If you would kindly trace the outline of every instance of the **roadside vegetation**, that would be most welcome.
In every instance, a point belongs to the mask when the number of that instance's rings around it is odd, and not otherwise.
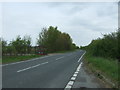
[[[63,33],[59,31],[57,27],[53,27],[51,26],[47,29],[48,28],[43,28],[41,34],[40,32],[39,36],[37,40],[37,44],[40,46],[42,46],[46,47],[48,52],[53,52],[68,51],[73,50],[79,48],[79,47],[75,45],[72,41],[72,39],[68,33],[63,32]]]
[[[97,74],[102,75],[103,75],[116,85],[115,87],[120,87],[119,76],[120,73],[118,67],[119,69],[120,51],[120,29],[117,30],[117,31],[110,34],[103,35],[103,38],[99,38],[95,40],[92,41],[88,46],[82,47],[81,48],[81,49],[85,49],[87,52],[85,56],[85,61],[87,65],[93,72],[97,72]],[[102,78],[104,77],[99,77]]]
[[[2,58],[2,62],[3,64],[10,63],[14,62],[23,61],[34,58],[41,57],[41,55],[27,55],[25,56],[5,56]]]
[[[16,38],[9,42],[8,41],[3,39],[2,37],[0,40],[1,45],[2,43],[2,62],[5,63],[15,62],[18,61],[25,60],[41,56],[42,55],[37,55],[41,52],[44,53],[42,52],[49,53],[54,53],[59,52],[63,53],[68,51],[72,51],[79,48],[79,47],[75,45],[72,41],[72,39],[68,33],[63,32],[59,31],[57,27],[49,26],[51,27],[46,28],[42,28],[42,30],[39,34],[37,38],[37,42],[35,43],[37,43],[34,47],[32,44],[32,37],[31,39],[30,35],[26,35],[22,38],[19,34]]]
[[[95,73],[100,79],[105,79],[105,78],[109,80],[108,84],[110,82],[111,84],[111,82],[115,84],[116,88],[119,82],[118,78],[119,74],[117,73],[119,73],[118,68],[118,64],[117,60],[108,58],[98,57],[90,55],[90,54],[88,51],[85,56],[85,62],[88,68],[92,70],[91,71]],[[113,87],[115,86],[110,86]]]

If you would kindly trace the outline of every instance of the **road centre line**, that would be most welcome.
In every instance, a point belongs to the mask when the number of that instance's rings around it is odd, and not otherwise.
[[[16,72],[20,72],[30,69],[37,67],[41,65],[47,64],[49,62],[43,62],[45,63],[38,64],[34,66],[29,67],[24,69],[19,70]]]
[[[64,58],[64,56],[58,58],[55,60],[58,60],[62,58]]]
[[[80,62],[80,61],[86,52],[84,52],[82,56],[79,58],[78,62]]]
[[[45,58],[50,56],[44,56],[45,57],[41,57],[28,60],[24,61],[17,62],[8,64],[1,65],[1,66],[5,66],[9,65],[18,64],[20,63],[32,61]],[[49,55],[51,56],[53,55]]]

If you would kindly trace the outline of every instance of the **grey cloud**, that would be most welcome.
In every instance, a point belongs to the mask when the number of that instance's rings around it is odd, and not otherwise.
[[[36,39],[38,35],[38,34],[41,30],[42,27],[47,27],[51,25],[54,26],[58,26],[58,29],[62,31],[62,32],[66,32],[70,34],[73,39],[73,43],[74,42],[78,45],[87,45],[89,44],[91,40],[96,38],[101,37],[101,33],[108,33],[115,30],[117,26],[117,12],[116,7],[117,9],[117,4],[109,3],[6,3],[4,7],[4,13],[3,11],[4,16],[3,20],[4,26],[4,31],[3,31],[5,39],[10,40],[16,37],[16,35],[21,34],[19,35],[23,36],[26,34],[31,35],[31,36],[33,39],[33,45],[35,45]]]

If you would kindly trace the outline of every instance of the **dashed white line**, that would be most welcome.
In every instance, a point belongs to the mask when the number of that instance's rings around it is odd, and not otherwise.
[[[77,70],[75,73],[76,74],[78,74]]]
[[[64,90],[71,89],[74,83],[80,69],[82,65],[82,61],[77,68],[76,72],[73,74],[73,76],[66,86]]]
[[[21,72],[29,69],[37,67],[41,65],[47,64],[49,62],[45,62],[45,63],[38,64],[34,66],[29,67],[24,69],[19,70],[16,72]]]
[[[72,77],[71,79],[73,82],[76,78],[77,77]]]
[[[71,86],[73,85],[74,81],[69,81],[68,85]]]
[[[58,58],[55,60],[58,60],[62,58],[64,58],[64,56]]]
[[[76,71],[73,75],[73,76],[66,86],[64,90],[71,89],[74,83],[80,69],[82,65],[82,61],[77,68]],[[80,62],[80,60],[81,60],[83,56],[86,52],[84,52],[84,54],[79,58],[78,62]]]
[[[80,62],[80,61],[86,52],[84,52],[84,54],[79,58],[78,62]]]
[[[69,90],[67,89],[72,88],[72,86],[67,85],[66,88],[68,88],[64,90]]]
[[[72,75],[75,77],[78,75],[76,74]]]
[[[79,67],[76,69],[79,70],[81,68]]]
[[[20,63],[32,61],[45,58],[50,56],[45,56],[43,57],[37,58],[29,60],[17,62],[8,64],[1,65],[4,66],[16,64],[19,64]]]

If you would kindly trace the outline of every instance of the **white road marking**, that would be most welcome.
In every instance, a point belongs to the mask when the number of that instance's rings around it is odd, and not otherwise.
[[[29,67],[24,69],[19,70],[16,72],[21,72],[29,69],[37,67],[41,65],[47,64],[49,62],[45,62],[45,63],[38,64],[34,66]]]
[[[81,68],[79,67],[76,69],[79,70]]]
[[[84,54],[79,58],[78,62],[80,62],[80,61],[86,52],[84,52]]]
[[[76,78],[77,77],[73,77],[70,79],[74,81]]]
[[[62,58],[64,58],[64,56],[58,58],[55,60],[58,60]]]
[[[66,90],[69,90],[67,89],[73,87],[68,85],[66,86]]]
[[[8,64],[1,65],[4,66],[11,65],[20,63],[32,61],[45,58],[50,56],[45,56],[43,57],[37,58],[24,61],[17,62]]]
[[[75,73],[76,74],[78,74],[77,70]]]
[[[81,62],[78,67],[76,71],[77,73],[79,71],[82,65],[82,62]]]
[[[76,71],[71,79],[66,86],[64,90],[66,90],[70,89],[71,90],[72,87],[74,83],[80,69],[82,65],[82,61],[77,68]]]
[[[75,81],[68,81],[70,82],[67,84],[72,86],[74,82]]]
[[[76,74],[72,75],[75,77],[78,75]]]

